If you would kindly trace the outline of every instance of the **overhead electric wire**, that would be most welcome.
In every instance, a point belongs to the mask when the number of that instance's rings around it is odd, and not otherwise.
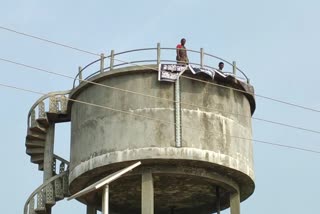
[[[88,54],[98,56],[100,56],[100,54],[78,48],[68,45],[60,43],[50,40],[46,39],[36,36],[9,28],[8,27],[0,26],[0,29],[8,31],[14,33],[24,36],[36,39],[53,44],[74,50],[82,52]],[[280,103],[298,108],[315,112],[319,113],[320,111],[320,110],[305,106],[296,104],[278,99],[262,95],[250,93],[246,91],[226,86],[223,87],[227,88],[245,93],[253,95],[257,97],[263,98],[269,100]],[[148,68],[145,66],[136,64],[126,61],[114,58],[115,61],[118,61],[143,67]],[[195,78],[189,77],[187,77],[187,78],[197,81],[201,81],[201,80]],[[210,82],[202,80],[204,82],[208,83],[209,84],[215,85],[215,83]],[[222,87],[224,86],[217,84],[216,83],[217,86]],[[150,68],[148,69],[153,69],[154,71],[154,68]],[[186,79],[186,77],[186,76],[182,76],[185,77]]]
[[[56,45],[82,52],[88,54],[98,56],[100,56],[100,54],[78,48],[68,45],[60,43],[47,39],[46,39],[36,36],[9,28],[2,26],[0,26],[0,30],[1,29],[14,33],[24,36],[40,40],[46,42]],[[319,113],[320,111],[320,110],[305,106],[300,105],[274,98],[262,95],[250,93],[243,90],[232,88],[233,87],[224,86],[217,84],[216,83],[217,86],[222,87],[228,88],[234,90],[253,95],[257,97],[258,97],[270,100],[276,102],[295,107]],[[114,58],[115,61],[118,61],[143,67],[150,69],[155,70],[154,68],[149,68],[146,66],[140,65],[126,61]],[[197,81],[201,81],[201,80],[195,78],[189,77],[187,77],[187,78]],[[205,82],[214,85],[215,83],[210,82],[206,81],[202,81]],[[186,77],[186,76],[182,76],[185,77],[186,79]]]
[[[151,120],[171,125],[177,125],[175,124],[177,123],[164,120],[135,113],[128,111],[117,109],[106,106],[96,104],[78,100],[69,98],[66,98],[67,100],[78,103],[106,109],[108,110],[117,112],[129,115],[140,117]],[[244,140],[251,141],[264,144],[292,149],[308,152],[319,154],[320,154],[320,151],[298,147],[275,143],[270,142],[261,140],[251,139],[248,138],[229,135],[224,134],[220,134],[220,136],[225,136]],[[19,87],[6,84],[0,83],[0,87],[4,87],[18,90],[32,93],[41,95],[45,95],[46,93],[36,91]],[[181,126],[181,127],[188,128],[190,129],[203,131],[203,129],[185,126]],[[216,134],[218,134],[212,131],[207,131],[210,133]]]
[[[180,102],[180,104],[201,108],[208,109],[216,111],[223,113],[244,117],[264,122],[278,125],[299,130],[320,134],[320,131],[309,129],[302,127],[294,126],[292,125],[274,121],[261,118],[253,117],[246,115],[236,113],[228,112],[210,107],[201,106],[189,103],[184,102]],[[130,90],[123,89],[116,87],[103,84],[87,80],[82,80],[81,81],[94,85],[124,92],[138,95],[155,99],[176,103],[177,101],[169,99],[141,93]],[[0,58],[1,61],[4,61],[13,64],[25,67],[43,72],[54,75],[60,76],[71,79],[74,79],[74,77],[59,73],[36,67],[25,64],[10,60],[2,58]],[[76,78],[76,80],[80,80],[79,78]]]
[[[22,32],[18,31],[8,28],[1,26],[0,25],[0,29],[1,29],[14,33],[28,37],[40,40],[46,42],[56,45],[71,49],[82,52],[88,54],[97,56],[101,56],[100,55],[89,51],[77,48],[64,44],[53,41],[36,36]]]

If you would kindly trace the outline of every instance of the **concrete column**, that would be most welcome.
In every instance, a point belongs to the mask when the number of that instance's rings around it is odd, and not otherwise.
[[[87,210],[86,214],[97,214],[97,211],[95,207],[90,205],[87,205]]]
[[[152,173],[150,172],[146,172],[142,173],[142,198],[141,203],[142,214],[154,214],[154,193],[153,180]]]
[[[240,214],[240,196],[239,192],[234,192],[236,193],[231,193],[230,196],[230,214]]]
[[[217,214],[220,214],[221,209],[220,205],[221,201],[220,200],[220,189],[218,185],[216,188],[216,196],[217,200],[216,198],[216,204]]]
[[[51,122],[47,130],[46,139],[44,147],[44,169],[43,180],[44,182],[51,178],[53,175],[53,162],[54,146],[54,142],[55,124]],[[54,193],[54,189],[53,184],[49,184],[46,186],[45,193],[45,203],[51,204],[53,205],[55,204]],[[47,214],[51,214],[51,207],[49,207],[45,210]]]
[[[46,137],[46,141],[44,147],[44,175],[43,180],[45,181],[49,179],[53,176],[53,161],[54,143],[54,139],[55,125],[54,123],[50,123],[49,128],[48,126]]]
[[[102,187],[102,192],[103,190],[102,197],[102,214],[109,214],[109,185],[104,185],[106,186]]]

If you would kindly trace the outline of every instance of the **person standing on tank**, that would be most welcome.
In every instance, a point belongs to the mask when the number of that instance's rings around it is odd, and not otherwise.
[[[177,45],[176,50],[177,48],[177,57],[176,55],[177,64],[184,65],[185,65],[189,64],[189,60],[187,55],[187,51],[185,46],[186,42],[186,40],[187,39],[183,38],[181,39],[181,43]]]

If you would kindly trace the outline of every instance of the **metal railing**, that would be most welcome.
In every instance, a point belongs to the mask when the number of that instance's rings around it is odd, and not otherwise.
[[[25,205],[24,206],[24,214],[31,214],[35,213],[35,210],[40,208],[44,208],[45,206],[45,196],[46,186],[51,185],[49,184],[55,183],[56,186],[57,184],[56,180],[57,181],[61,180],[61,187],[63,192],[61,197],[65,197],[63,196],[66,195],[67,190],[66,186],[64,187],[62,186],[68,184],[67,175],[68,177],[68,171],[64,171],[59,174],[52,177],[48,180],[45,182],[35,190],[31,194],[26,201]]]
[[[74,89],[77,85],[77,79],[79,85],[83,80],[87,80],[90,78],[99,74],[107,71],[111,71],[116,68],[122,67],[126,65],[133,65],[140,66],[147,69],[155,69],[150,67],[150,63],[154,63],[155,65],[159,65],[161,63],[176,63],[175,56],[177,48],[161,48],[159,42],[156,48],[144,48],[136,49],[115,53],[113,49],[110,54],[111,55],[106,56],[103,54],[101,54],[100,59],[94,61],[83,67],[79,67],[78,73],[75,77],[73,84]],[[230,75],[244,82],[249,83],[249,79],[245,73],[240,69],[236,66],[236,62],[234,60],[232,63],[224,59],[208,53],[203,52],[205,51],[201,47],[200,51],[188,49],[187,50],[189,57],[189,64],[192,65],[212,69],[219,69],[213,66],[214,61],[216,65],[221,61],[227,65],[226,69],[231,70],[228,72],[221,71],[226,75]],[[137,57],[137,55],[143,53],[143,57],[135,60],[125,60],[118,58],[119,56],[123,57],[127,57],[131,53],[135,53]],[[155,57],[153,58],[151,54],[144,54],[149,51],[153,51]],[[170,53],[165,55],[160,53],[165,51],[169,51]],[[84,72],[89,72],[84,79]],[[106,63],[109,63],[109,66],[105,66]],[[129,58],[134,58],[134,55]],[[106,59],[110,59],[107,62]],[[95,69],[90,72],[91,69]],[[198,57],[200,59],[195,59]]]
[[[65,96],[68,96],[71,90],[66,90],[68,91],[62,91],[52,92],[45,95],[44,95],[37,100],[29,110],[27,123],[28,129],[35,123],[36,119],[41,118],[46,118],[46,112],[61,113],[66,113],[67,107],[67,97]]]

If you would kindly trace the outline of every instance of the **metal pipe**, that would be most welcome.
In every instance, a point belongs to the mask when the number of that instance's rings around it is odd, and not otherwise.
[[[180,91],[180,78],[178,78],[175,83],[175,125],[175,131],[176,147],[180,148],[181,146],[181,109],[180,102],[181,104]]]

